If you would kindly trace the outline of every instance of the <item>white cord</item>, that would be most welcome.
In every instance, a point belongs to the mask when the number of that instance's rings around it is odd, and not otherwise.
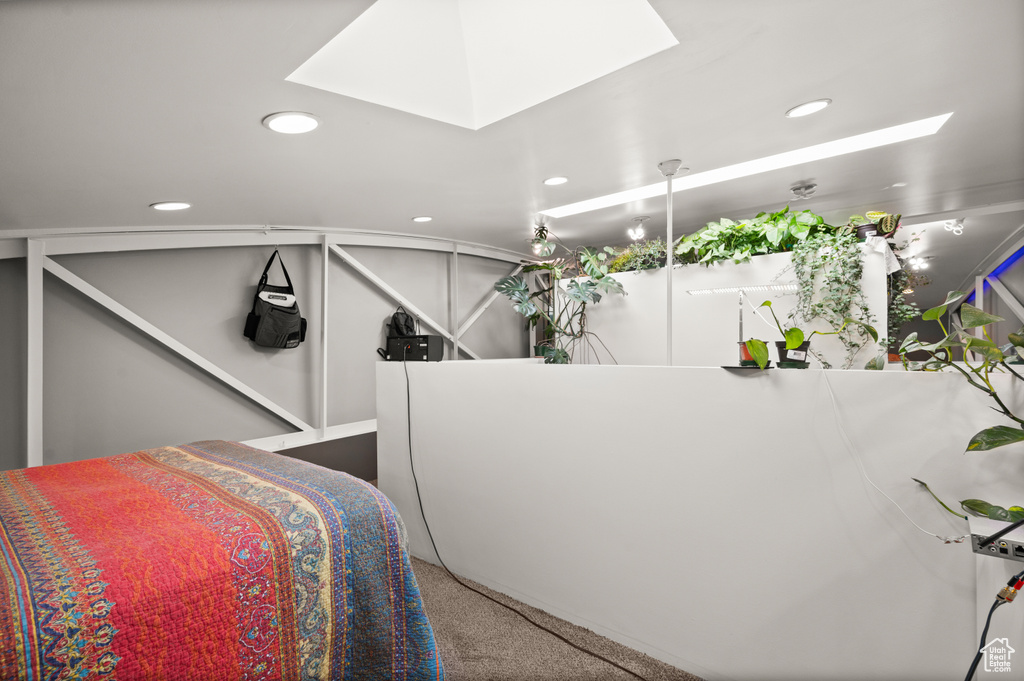
[[[827,376],[827,371],[822,369],[821,373],[830,396],[838,429],[851,456],[856,463],[864,479],[899,510],[917,529],[946,543],[962,543],[971,535],[963,535],[956,537],[945,537],[926,530],[916,523],[895,501],[870,479],[842,423],[835,396]]]

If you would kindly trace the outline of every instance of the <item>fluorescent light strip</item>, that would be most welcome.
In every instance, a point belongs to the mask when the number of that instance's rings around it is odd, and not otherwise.
[[[945,114],[766,157],[673,179],[673,192],[685,190],[749,176],[917,138],[936,133],[954,112]],[[541,211],[545,215],[555,218],[559,218],[664,195],[666,188],[665,181],[654,184]]]
[[[755,291],[759,292],[770,291],[795,291],[799,289],[799,285],[795,284],[781,284],[779,285],[761,285],[704,289],[695,289],[686,291],[691,295],[706,295],[722,293],[727,293],[748,292]]]

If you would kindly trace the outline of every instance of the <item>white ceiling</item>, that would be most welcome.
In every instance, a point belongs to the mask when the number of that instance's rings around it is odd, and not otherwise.
[[[1024,4],[1018,0],[987,0],[982,4],[951,0],[650,0],[679,44],[476,130],[288,81],[287,77],[373,4],[368,0],[11,0],[0,3],[0,229],[12,235],[27,230],[194,225],[265,224],[354,228],[455,238],[524,251],[534,218],[545,209],[660,181],[658,162],[677,157],[695,173],[953,111],[937,135],[678,193],[674,211],[677,236],[720,217],[740,218],[786,205],[814,210],[836,224],[868,209],[902,213],[908,226],[966,215],[964,235],[957,237],[933,224],[913,247],[931,258],[932,299],[970,279],[980,264],[1015,241],[1024,221]],[[650,214],[649,233],[664,223],[664,197],[553,220],[551,229],[567,244],[623,243],[632,216]],[[315,112],[322,126],[308,135],[274,135],[259,124],[264,115],[285,109]],[[807,118],[787,119],[782,114],[797,103],[831,97],[833,106]],[[157,213],[148,204],[163,200],[188,200],[194,207],[179,213]],[[808,181],[819,185],[811,200],[793,202],[789,188]],[[602,0],[590,0],[591,13],[579,11],[579,32],[601,13]],[[560,40],[545,33],[532,47],[557,53]],[[386,46],[399,59],[413,59],[397,39]],[[558,174],[571,178],[566,185],[547,187],[541,180]],[[424,226],[410,222],[418,214],[435,218]]]

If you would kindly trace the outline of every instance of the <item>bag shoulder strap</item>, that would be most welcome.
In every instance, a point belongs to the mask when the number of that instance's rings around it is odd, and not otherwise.
[[[269,271],[275,258],[277,258],[285,277],[287,284],[290,293],[294,294],[294,291],[290,277],[283,262],[283,258],[279,255],[279,251],[276,249],[270,257],[265,267],[258,284],[257,292],[262,291],[267,284]]]

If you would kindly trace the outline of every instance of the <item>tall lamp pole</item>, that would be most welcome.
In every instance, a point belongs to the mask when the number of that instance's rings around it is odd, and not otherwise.
[[[658,168],[667,180],[666,198],[667,204],[666,270],[667,288],[666,307],[666,326],[667,330],[666,365],[671,366],[673,362],[673,301],[672,297],[673,283],[672,273],[673,261],[673,203],[672,178],[681,169],[682,161],[678,159],[672,159],[658,163]]]

